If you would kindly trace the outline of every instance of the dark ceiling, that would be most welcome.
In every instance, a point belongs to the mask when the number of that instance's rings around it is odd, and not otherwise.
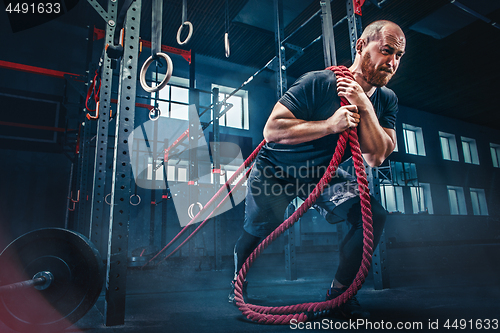
[[[407,47],[398,72],[388,85],[398,96],[401,105],[500,130],[500,96],[498,78],[500,71],[500,25],[493,26],[493,22],[500,22],[500,0],[459,0],[454,4],[448,0],[367,0],[363,8],[362,22],[364,26],[375,20],[382,19],[392,20],[401,26],[407,37]],[[182,0],[164,0],[163,44],[192,51],[199,54],[260,69],[275,56],[274,32],[269,29],[273,19],[273,0],[199,0],[187,0],[187,18],[195,26],[191,41],[182,47],[177,44],[176,35],[181,22]],[[290,34],[320,9],[320,0],[283,0],[285,4],[285,37]],[[307,71],[324,68],[322,42],[320,41],[306,50],[305,54],[287,69],[287,74],[295,79]],[[338,65],[351,65],[347,21],[343,21],[334,31]],[[318,15],[287,41],[303,48],[321,34],[321,19]],[[82,0],[78,5],[80,15],[67,15],[66,19],[77,25],[84,26],[94,24],[99,27],[103,27],[103,22],[86,1]],[[151,1],[143,0],[141,27],[141,37],[150,41]],[[346,13],[346,0],[332,0],[333,23],[342,19]],[[224,54],[224,42],[226,3],[228,4],[229,30],[231,54],[227,60]],[[457,4],[462,4],[482,15],[483,20],[458,8]],[[293,56],[294,51],[287,49],[287,57]],[[86,15],[82,15],[81,9],[85,9]]]
[[[460,9],[448,0],[394,0],[378,1],[380,9],[375,5],[376,1],[367,0],[363,8],[362,22],[364,26],[375,20],[382,19],[392,20],[401,26],[407,37],[407,49],[397,73],[388,86],[397,93],[401,105],[493,128],[500,129],[500,86],[498,77],[500,73],[500,29],[490,23],[500,21],[500,0],[460,0],[461,3],[493,22],[488,23]],[[228,0],[229,14],[229,33],[231,44],[231,54],[228,61],[261,69],[275,54],[274,32],[233,20],[244,9],[249,16],[246,4],[250,2],[260,2],[262,10],[254,10],[253,16],[273,21],[272,0]],[[188,0],[188,18],[195,27],[192,39],[186,46],[194,52],[225,60],[223,37],[225,30],[225,0]],[[163,42],[168,45],[178,47],[175,36],[181,21],[182,0],[169,0],[164,2]],[[307,49],[302,57],[287,69],[287,74],[296,78],[307,71],[324,68],[322,41]],[[351,65],[347,20],[334,30],[338,64]],[[318,15],[288,41],[303,48],[321,34],[321,19]],[[309,4],[284,28],[286,37],[320,9],[320,0],[302,1]],[[335,0],[331,2],[334,24],[346,15],[346,0]],[[151,11],[149,1],[143,1],[143,24],[141,34],[147,39],[150,30],[149,21]],[[434,31],[443,38],[438,39],[414,30]],[[293,51],[287,49],[287,56],[293,56]],[[267,9],[263,7],[262,3],[268,3]]]

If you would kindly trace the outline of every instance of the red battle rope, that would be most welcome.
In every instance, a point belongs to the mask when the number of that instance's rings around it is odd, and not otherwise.
[[[357,128],[350,128],[342,133],[339,137],[334,155],[327,170],[314,190],[302,205],[285,221],[265,239],[259,245],[247,259],[239,273],[235,286],[235,297],[239,308],[246,317],[259,323],[272,324],[289,324],[291,320],[304,321],[308,320],[310,315],[337,307],[343,304],[353,297],[361,287],[364,282],[370,268],[373,251],[373,233],[371,208],[369,190],[357,134]],[[334,299],[324,302],[306,303],[289,306],[275,307],[267,307],[249,304],[245,303],[242,296],[242,287],[247,273],[252,264],[265,248],[287,229],[293,225],[314,203],[328,184],[336,171],[346,148],[347,141],[349,141],[354,162],[360,195],[363,224],[363,254],[360,268],[353,282],[346,291]],[[150,263],[175,242],[201,214],[207,210],[230,184],[251,164],[266,141],[264,139],[226,183],[200,211],[165,247],[146,263],[143,267]],[[189,239],[195,235],[236,188],[244,182],[242,178],[208,216],[180,245],[167,256],[163,260],[168,258],[186,243]],[[354,78],[347,68],[343,66],[333,66],[326,69],[332,70],[338,76]],[[341,98],[341,105],[349,104],[345,98]]]
[[[267,237],[259,245],[248,258],[239,272],[235,286],[235,298],[240,311],[249,319],[256,322],[267,324],[289,324],[292,319],[299,321],[306,321],[311,314],[335,308],[345,303],[356,294],[364,282],[370,268],[373,251],[373,233],[371,207],[369,191],[356,128],[350,128],[342,133],[339,137],[334,155],[327,170],[313,191],[302,205],[286,220]],[[334,299],[324,302],[306,303],[288,306],[274,307],[269,307],[247,304],[242,297],[243,284],[248,271],[252,264],[262,251],[280,235],[297,221],[314,203],[321,194],[324,188],[329,183],[341,160],[348,140],[349,140],[355,167],[360,195],[363,225],[363,254],[360,268],[353,282],[346,291]],[[326,69],[332,70],[338,76],[354,78],[347,68],[343,66],[333,66]],[[341,105],[349,104],[345,98],[341,98]]]
[[[144,265],[141,267],[143,268],[159,256],[163,252],[168,248],[190,227],[199,216],[205,212],[208,208],[214,204],[216,199],[221,196],[224,191],[226,191],[227,187],[232,184],[235,179],[251,164],[264,144],[266,143],[264,139],[259,145],[244,162],[235,172],[230,178],[208,202],[178,234],[161,250]],[[223,200],[219,204],[200,225],[200,226],[187,237],[190,238],[204,225],[215,211],[215,210],[221,206],[223,202],[227,200],[231,192],[229,192]],[[169,257],[176,251],[180,248],[180,246],[167,256]],[[239,184],[241,185],[244,181],[240,181]],[[231,191],[235,189],[238,186],[235,186]],[[181,245],[182,245],[186,242],[184,241]]]

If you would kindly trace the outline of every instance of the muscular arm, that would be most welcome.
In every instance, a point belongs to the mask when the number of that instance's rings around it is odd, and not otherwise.
[[[339,96],[345,97],[350,103],[357,106],[361,119],[358,129],[358,134],[361,150],[366,161],[371,167],[379,166],[391,154],[395,147],[396,135],[394,129],[385,128],[380,125],[373,106],[361,87],[353,80],[346,78],[338,78],[338,85],[337,89]]]
[[[359,125],[358,129],[360,146],[363,156],[368,164],[373,167],[381,165],[387,157],[391,154],[395,147],[396,137],[395,130],[386,128],[380,126],[372,106],[371,111],[369,108],[364,110],[360,107],[360,113],[362,120]]]
[[[296,118],[292,112],[282,104],[278,102],[275,106],[264,128],[264,137],[267,142],[272,142],[292,145],[315,140],[330,134],[339,133],[350,127],[356,127],[359,122],[359,115],[356,113],[358,108],[354,105],[345,106],[340,108],[329,118],[323,121],[308,121]]]

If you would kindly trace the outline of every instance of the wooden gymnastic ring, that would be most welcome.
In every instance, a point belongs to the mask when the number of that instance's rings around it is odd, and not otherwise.
[[[164,88],[169,81],[172,75],[173,68],[173,64],[171,58],[165,53],[160,52],[156,54],[156,55],[165,59],[167,63],[167,71],[164,78],[161,83],[154,87],[149,87],[146,82],[146,73],[150,65],[154,61],[153,56],[150,56],[143,65],[140,72],[140,82],[143,89],[147,92],[151,93],[159,91]]]

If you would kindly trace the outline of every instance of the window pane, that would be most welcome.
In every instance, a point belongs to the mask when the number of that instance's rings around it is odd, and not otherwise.
[[[147,170],[147,178],[145,179],[149,180],[152,180],[152,163],[148,163]]]
[[[415,154],[415,156],[418,152],[417,153],[416,135],[415,131],[410,130],[406,129],[408,130],[405,130],[405,136],[406,152],[410,154]]]
[[[170,98],[170,86],[168,85],[159,91],[159,99],[169,100]],[[151,94],[153,99],[155,98],[155,93],[153,93]],[[156,86],[156,84],[153,85]]]
[[[242,97],[238,96],[231,96],[233,97],[229,98],[227,102],[233,104],[233,106],[226,114],[226,126],[238,128],[242,128]]]
[[[450,189],[448,190],[450,205],[450,213],[453,215],[457,215],[459,214],[458,201],[456,190],[452,189]]]
[[[167,180],[171,181],[175,181],[175,166],[172,165],[168,165],[167,172]]]
[[[467,163],[472,163],[471,156],[470,146],[469,142],[463,141],[462,142],[463,149],[464,155],[464,161]]]
[[[424,191],[422,187],[410,187],[411,196],[412,200],[413,212],[416,213],[420,212],[425,211],[425,204]]]
[[[451,160],[451,156],[449,143],[449,139],[445,137],[440,137],[441,143],[442,153],[443,155],[443,159],[450,160]]]
[[[170,117],[173,118],[177,119],[188,120],[189,118],[189,107],[186,105],[181,105],[173,103],[171,104],[171,108]]]
[[[413,212],[416,213],[419,211],[418,202],[418,198],[416,189],[418,189],[415,187],[410,187],[410,190],[412,202]]]
[[[387,211],[392,212],[397,211],[396,202],[396,200],[394,188],[393,186],[384,186],[385,190],[385,194],[386,210],[389,210]]]
[[[157,181],[163,181],[163,165],[160,165],[161,161],[157,161],[155,168],[157,168],[156,170],[156,174],[155,176]]]
[[[399,186],[398,187],[394,187],[396,200],[396,207],[397,211],[402,212],[400,213],[405,213],[404,203],[403,188]]]
[[[472,191],[470,192],[471,196],[471,200],[472,204],[473,212],[474,215],[481,215],[480,206],[479,200],[478,193],[474,191]]]
[[[383,185],[381,186],[380,187],[381,203],[383,207],[387,210],[386,200],[385,191],[385,186]]]
[[[171,88],[172,90],[172,101],[182,102],[185,103],[189,103],[189,90],[185,88],[176,87],[172,86]]]
[[[495,167],[499,167],[498,151],[498,148],[494,147],[490,147],[491,154],[493,163],[494,168]]]
[[[220,116],[219,121],[219,125],[222,126],[226,126],[226,115],[222,115],[224,116]],[[226,98],[226,94],[223,93],[219,93],[219,102],[224,100]],[[222,107],[220,111],[222,112],[224,109],[224,107]]]
[[[187,168],[181,168],[179,167],[177,171],[178,173],[178,177],[177,181],[182,182],[186,182],[187,180]]]
[[[169,102],[159,101],[158,102],[158,107],[160,110],[160,117],[169,117]],[[168,85],[158,92],[158,99],[169,100],[170,98],[170,85],[169,87]],[[155,99],[156,95],[156,93],[151,93],[151,97],[150,104],[154,106],[156,103]],[[158,84],[154,83],[153,82],[152,86],[156,86]]]

